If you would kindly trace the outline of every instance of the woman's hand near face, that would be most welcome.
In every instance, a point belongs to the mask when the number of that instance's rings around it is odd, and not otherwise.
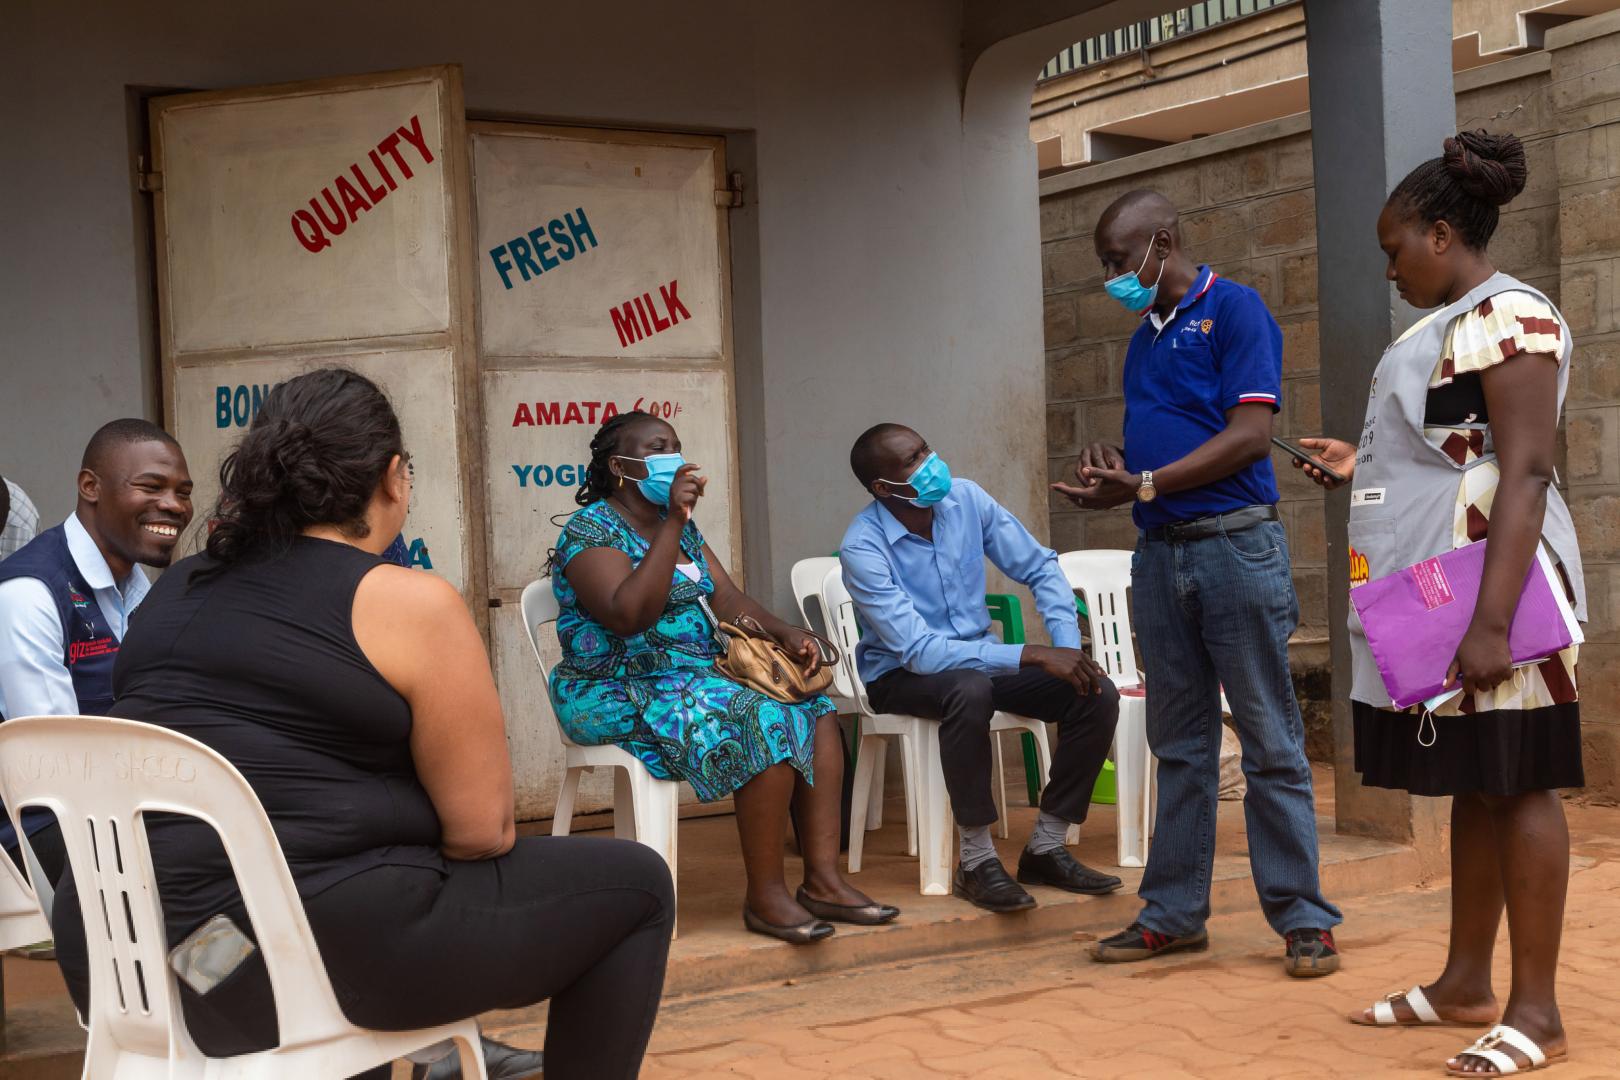
[[[1337,439],[1315,437],[1298,439],[1299,447],[1313,453],[1321,463],[1343,477],[1342,481],[1334,480],[1319,469],[1306,465],[1295,458],[1291,460],[1294,467],[1303,471],[1312,480],[1322,487],[1333,490],[1352,480],[1355,467],[1356,448],[1350,444]]]
[[[707,479],[699,475],[699,466],[689,463],[682,466],[671,483],[668,519],[683,527],[693,516],[697,502],[704,495]]]

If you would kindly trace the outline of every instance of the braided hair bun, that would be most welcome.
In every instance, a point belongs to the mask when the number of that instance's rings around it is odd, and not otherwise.
[[[1445,169],[1462,190],[1475,199],[1496,206],[1507,205],[1524,190],[1528,175],[1525,151],[1520,139],[1510,134],[1494,135],[1481,130],[1460,133],[1445,140],[1443,158]]]
[[[1426,226],[1445,220],[1467,247],[1483,251],[1499,224],[1499,207],[1511,202],[1525,187],[1529,171],[1522,141],[1512,134],[1491,134],[1481,129],[1457,134],[1444,140],[1443,155],[1424,162],[1411,171],[1392,191],[1387,203]]]

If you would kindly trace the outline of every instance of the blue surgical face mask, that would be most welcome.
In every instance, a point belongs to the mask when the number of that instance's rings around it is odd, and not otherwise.
[[[652,455],[642,458],[619,456],[620,461],[635,461],[643,463],[647,469],[647,476],[636,481],[639,490],[646,499],[656,505],[668,507],[672,482],[678,472],[686,463],[682,454],[678,453]]]
[[[1151,238],[1142,263],[1137,272],[1125,273],[1108,280],[1104,284],[1105,292],[1133,313],[1139,313],[1151,307],[1155,301],[1164,266],[1162,259],[1154,285],[1150,287],[1142,284],[1140,275],[1153,251],[1154,244]]]
[[[932,452],[904,482],[882,480],[892,488],[909,486],[917,493],[915,498],[897,496],[918,507],[925,508],[938,504],[952,489],[952,478],[949,468],[937,453]]]

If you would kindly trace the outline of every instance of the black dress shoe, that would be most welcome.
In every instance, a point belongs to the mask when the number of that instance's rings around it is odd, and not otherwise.
[[[1096,871],[1079,862],[1064,848],[1057,848],[1049,852],[1036,854],[1026,848],[1021,855],[1018,868],[1017,881],[1024,884],[1044,885],[1075,893],[1098,895],[1114,892],[1122,887],[1123,882],[1119,877]]]
[[[987,910],[998,913],[1009,913],[1028,909],[1037,905],[1035,899],[1012,879],[998,859],[992,858],[970,870],[957,869],[953,882],[953,894]]]
[[[767,922],[744,906],[744,925],[749,931],[772,937],[793,945],[807,945],[824,939],[835,934],[835,928],[818,917],[796,925],[783,926]]]
[[[902,912],[896,907],[874,902],[859,906],[842,905],[816,900],[810,897],[801,885],[796,894],[796,901],[818,919],[844,922],[859,925],[881,925],[892,921]]]
[[[543,1074],[543,1052],[516,1048],[486,1037],[480,1037],[481,1047],[489,1080],[522,1080],[526,1078],[539,1077]],[[459,1052],[452,1051],[448,1056],[430,1064],[414,1063],[411,1073],[412,1080],[461,1080],[462,1072]]]

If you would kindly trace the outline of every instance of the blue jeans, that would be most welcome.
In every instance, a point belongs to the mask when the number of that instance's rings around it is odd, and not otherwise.
[[[1244,806],[1251,869],[1264,916],[1280,935],[1299,928],[1329,928],[1342,921],[1339,911],[1321,896],[1312,779],[1304,748],[1303,724],[1293,692],[1286,642],[1299,621],[1285,532],[1280,523],[1270,522],[1179,544],[1142,536],[1133,555],[1133,610],[1145,668],[1148,742],[1158,761],[1158,803],[1154,839],[1140,891],[1145,906],[1139,921],[1150,929],[1176,937],[1198,932],[1209,916],[1215,842],[1221,736],[1220,687],[1225,687],[1240,744],[1247,789]]]

